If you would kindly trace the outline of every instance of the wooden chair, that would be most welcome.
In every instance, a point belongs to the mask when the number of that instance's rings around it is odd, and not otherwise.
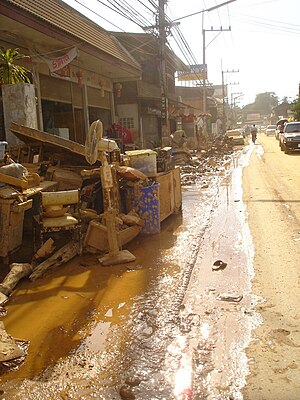
[[[80,190],[66,190],[68,191],[48,192],[40,192],[40,199],[39,214],[34,216],[34,250],[37,251],[36,240],[39,235],[41,246],[44,242],[45,234],[54,234],[58,232],[71,231],[74,240],[79,241],[79,248],[81,253],[81,227],[80,204]]]

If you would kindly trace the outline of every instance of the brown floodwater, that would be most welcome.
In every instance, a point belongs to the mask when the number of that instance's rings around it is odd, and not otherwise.
[[[29,341],[28,353],[24,361],[15,368],[2,367],[1,387],[3,399],[135,399],[150,400],[219,399],[241,399],[240,389],[243,387],[248,370],[248,362],[244,350],[251,337],[251,330],[260,321],[254,311],[257,300],[251,294],[253,246],[247,223],[242,197],[241,171],[250,154],[248,146],[244,151],[234,155],[213,173],[208,173],[194,184],[183,188],[183,212],[170,217],[162,223],[160,234],[139,237],[126,247],[136,256],[136,261],[127,265],[104,267],[99,264],[96,256],[91,255],[78,258],[50,272],[42,279],[33,283],[24,280],[12,295],[7,307],[7,314],[3,319],[7,331],[14,337]],[[224,269],[212,270],[215,260],[223,260],[227,265]]]

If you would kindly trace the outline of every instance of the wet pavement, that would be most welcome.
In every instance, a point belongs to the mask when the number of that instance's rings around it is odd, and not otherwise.
[[[183,187],[183,212],[164,221],[159,235],[140,237],[127,247],[138,259],[127,266],[100,267],[95,257],[83,257],[80,262],[70,263],[41,281],[33,284],[25,283],[12,297],[4,322],[9,334],[30,340],[28,357],[16,371],[4,371],[2,378],[3,399],[139,399],[143,400],[242,399],[241,393],[248,371],[248,361],[244,351],[251,337],[251,331],[260,321],[254,310],[258,300],[251,293],[253,246],[242,199],[242,169],[247,163],[254,146],[249,145],[229,157],[213,171],[209,169],[193,184]]]

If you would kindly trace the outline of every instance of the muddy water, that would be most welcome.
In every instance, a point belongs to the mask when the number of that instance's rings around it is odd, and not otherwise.
[[[240,391],[247,373],[247,360],[243,351],[250,338],[251,329],[258,321],[253,311],[256,301],[251,295],[251,285],[253,247],[245,219],[241,187],[241,170],[251,151],[249,146],[244,152],[233,156],[231,162],[214,174],[205,176],[209,188],[201,189],[201,183],[184,188],[183,213],[169,218],[163,223],[160,235],[139,237],[128,249],[137,256],[137,260],[128,266],[101,267],[93,255],[75,260],[34,284],[25,283],[14,294],[7,308],[8,313],[4,320],[6,328],[10,334],[30,341],[29,352],[25,362],[14,371],[3,371],[1,388],[6,399],[143,399],[216,399],[241,398]],[[212,272],[212,265],[218,258],[227,263],[226,268]]]

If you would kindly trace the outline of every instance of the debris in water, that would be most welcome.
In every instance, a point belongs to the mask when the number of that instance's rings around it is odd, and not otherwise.
[[[0,362],[4,362],[16,359],[25,356],[25,352],[23,350],[18,344],[18,340],[17,340],[13,338],[7,333],[5,329],[4,324],[1,320],[0,323]]]
[[[218,300],[232,302],[239,302],[243,299],[243,295],[227,293],[222,293],[224,294],[220,294],[217,298]]]
[[[226,268],[227,264],[226,262],[225,264],[225,262],[221,260],[218,260],[214,262],[212,269],[213,271],[222,270]]]
[[[135,270],[139,270],[143,269],[143,266],[139,265],[133,265],[131,266],[127,266],[127,269],[130,271]]]
[[[113,311],[114,310],[110,309],[106,312],[105,316],[108,317],[112,317],[113,315]]]

